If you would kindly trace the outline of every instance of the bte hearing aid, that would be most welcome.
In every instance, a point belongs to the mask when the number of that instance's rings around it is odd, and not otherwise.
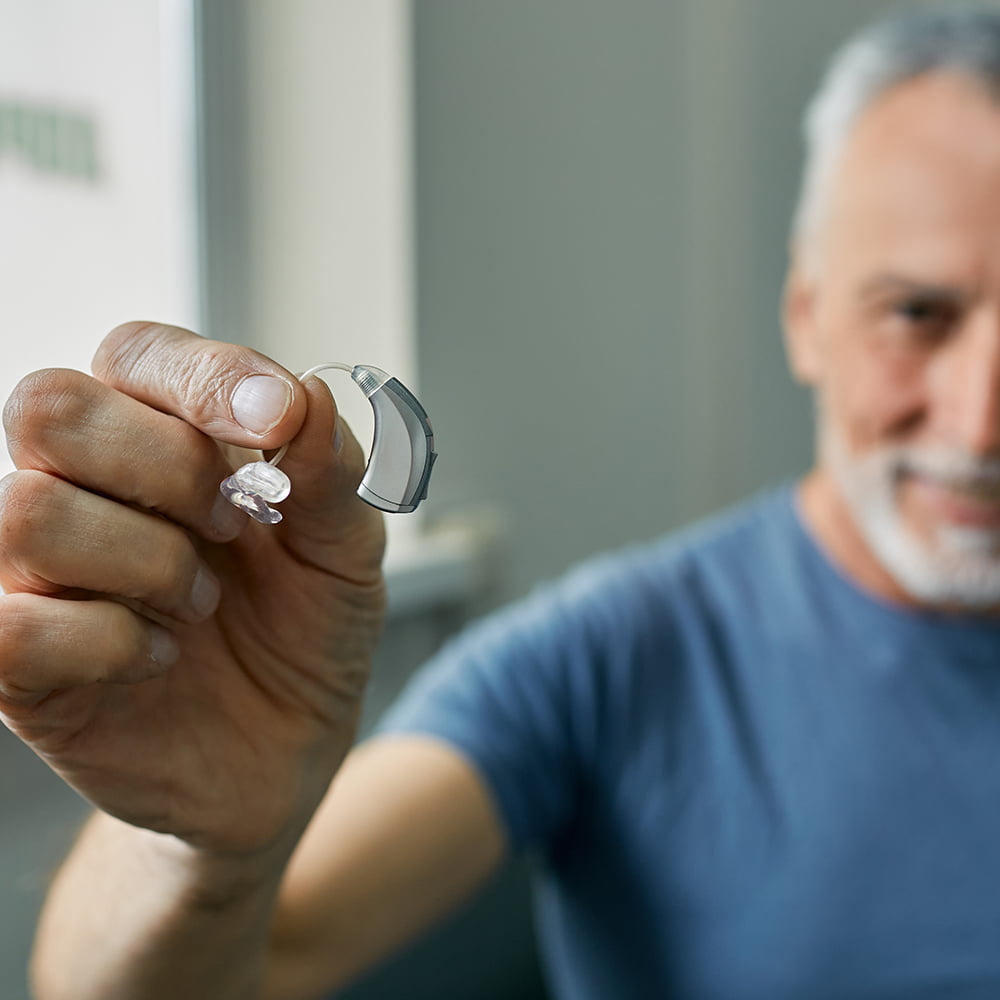
[[[400,381],[377,367],[329,362],[315,366],[298,377],[303,380],[324,370],[337,369],[348,372],[367,397],[374,413],[374,438],[365,473],[357,492],[358,496],[373,507],[390,513],[406,513],[414,511],[427,494],[428,483],[435,459],[433,430],[427,415],[420,403]],[[244,465],[220,484],[220,492],[232,503],[261,523],[274,524],[282,521],[282,514],[271,505],[287,498],[292,490],[290,480],[278,466],[288,448],[287,443],[268,461],[260,460]]]

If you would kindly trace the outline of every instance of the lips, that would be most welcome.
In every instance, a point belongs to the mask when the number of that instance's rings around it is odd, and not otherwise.
[[[904,478],[903,484],[919,505],[930,512],[935,519],[963,527],[1000,531],[1000,483],[989,482],[948,480],[910,471]]]

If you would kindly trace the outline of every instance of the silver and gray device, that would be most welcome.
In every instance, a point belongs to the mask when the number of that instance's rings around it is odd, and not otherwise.
[[[365,474],[357,491],[359,497],[380,510],[395,513],[411,513],[426,497],[430,475],[436,458],[433,431],[426,412],[410,391],[396,378],[373,366],[357,365],[351,371],[351,376],[368,398],[374,414],[374,439]]]

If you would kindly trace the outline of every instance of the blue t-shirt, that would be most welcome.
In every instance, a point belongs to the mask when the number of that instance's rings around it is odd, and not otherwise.
[[[544,863],[537,890],[539,934],[553,992],[566,1000],[651,997],[732,1000],[1000,998],[1000,623],[915,613],[874,599],[838,573],[805,531],[789,486],[653,546],[601,558],[460,636],[415,680],[382,728],[432,734],[450,743],[479,770],[496,801],[513,850],[537,850]]]

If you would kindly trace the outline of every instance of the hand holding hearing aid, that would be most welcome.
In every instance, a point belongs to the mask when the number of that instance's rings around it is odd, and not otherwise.
[[[213,852],[242,852],[293,839],[350,744],[385,601],[380,564],[385,532],[372,498],[402,511],[420,501],[433,458],[433,439],[423,410],[392,378],[364,365],[351,370],[383,424],[369,462],[338,414],[330,389],[320,378],[300,378],[256,352],[154,324],[129,324],[110,333],[94,358],[94,377],[55,369],[25,377],[5,410],[4,423],[17,471],[0,484],[0,717],[84,796],[116,817],[165,832]],[[220,485],[255,460],[288,478],[291,493],[281,503],[282,523],[258,524],[219,493]],[[277,467],[261,457],[286,447]],[[272,506],[278,496],[264,489],[260,502]]]

